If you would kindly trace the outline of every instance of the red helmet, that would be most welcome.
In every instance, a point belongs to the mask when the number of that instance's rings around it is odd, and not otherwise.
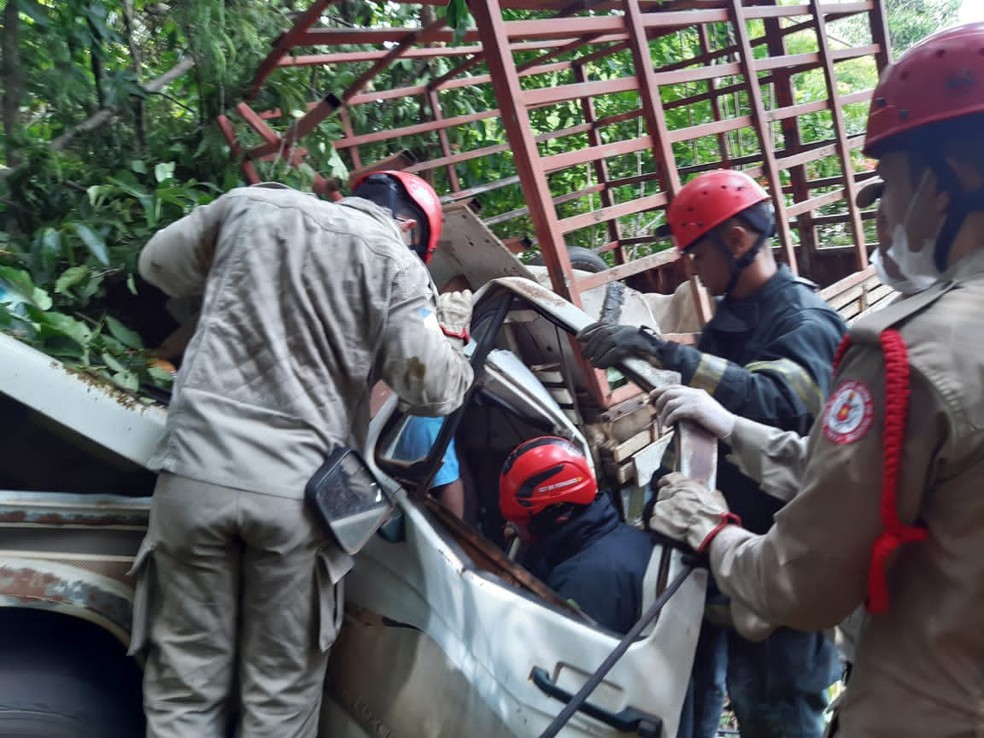
[[[525,526],[533,516],[554,505],[564,503],[586,505],[594,501],[597,493],[597,486],[587,460],[581,451],[565,438],[545,435],[522,443],[512,451],[502,467],[499,484],[499,507],[505,520]]]
[[[422,178],[414,174],[397,170],[385,170],[366,173],[353,182],[353,194],[373,201],[382,206],[387,207],[395,214],[399,214],[398,208],[401,200],[411,205],[420,230],[414,249],[426,264],[436,247],[442,230],[443,222],[443,212],[438,196],[432,187]],[[387,186],[380,189],[368,186],[383,181]]]
[[[984,113],[984,23],[972,23],[933,34],[911,48],[896,62],[885,69],[873,94],[868,118],[864,150],[865,155],[872,155],[892,138],[925,126],[969,115]]]
[[[686,184],[672,200],[667,211],[667,220],[677,249],[683,253],[715,228],[730,218],[761,202],[769,200],[769,195],[757,182],[743,172],[732,170],[715,170],[698,176]]]

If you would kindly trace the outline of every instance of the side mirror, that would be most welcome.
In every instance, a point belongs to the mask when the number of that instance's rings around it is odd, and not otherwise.
[[[341,447],[334,451],[308,482],[305,491],[306,499],[316,517],[344,551],[351,555],[357,554],[389,516],[395,502],[375,477],[362,457],[351,448]]]

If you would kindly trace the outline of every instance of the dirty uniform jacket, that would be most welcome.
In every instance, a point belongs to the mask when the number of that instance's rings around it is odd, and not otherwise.
[[[152,462],[155,467],[199,481],[291,498],[301,498],[306,483],[332,449],[342,443],[362,447],[368,424],[370,387],[382,379],[419,415],[445,415],[459,406],[473,374],[463,354],[441,332],[435,316],[435,290],[419,258],[405,245],[389,213],[359,197],[332,204],[287,188],[250,187],[233,190],[156,234],[140,253],[140,275],[174,298],[204,294],[200,319],[178,376],[163,442]]]
[[[736,456],[748,461],[761,452],[773,463],[786,458],[802,489],[777,515],[775,527],[762,537],[730,525],[712,542],[711,561],[716,580],[737,606],[751,610],[766,622],[815,631],[837,624],[865,599],[873,545],[882,529],[881,515],[885,397],[884,361],[877,337],[885,328],[897,328],[909,349],[910,395],[897,486],[897,513],[902,523],[925,526],[929,538],[902,546],[888,564],[887,579],[890,602],[887,612],[870,615],[857,649],[854,670],[839,715],[839,738],[984,736],[984,555],[984,368],[984,344],[976,340],[984,297],[984,251],[957,262],[936,285],[859,321],[852,329],[853,346],[844,356],[829,404],[809,436],[805,456],[797,452],[795,440],[740,420],[731,438]],[[848,433],[839,431],[838,402],[844,388],[855,390],[861,420]],[[786,485],[779,471],[772,471],[774,485]]]
[[[620,633],[627,633],[640,617],[644,577],[653,552],[653,545],[647,534],[622,522],[609,499],[602,496],[558,529],[535,542],[524,559],[525,565],[563,599],[572,600],[588,615],[604,627]]]
[[[697,347],[666,343],[663,355],[664,367],[681,372],[683,383],[705,389],[732,413],[781,429],[806,434],[828,394],[833,357],[847,326],[838,314],[816,294],[812,285],[793,276],[783,264],[774,276],[756,292],[746,298],[719,300],[714,318],[706,324]],[[782,501],[762,494],[758,484],[725,462],[722,452],[718,470],[718,484],[733,511],[741,517],[747,529],[763,533],[771,526],[774,513],[782,506]]]

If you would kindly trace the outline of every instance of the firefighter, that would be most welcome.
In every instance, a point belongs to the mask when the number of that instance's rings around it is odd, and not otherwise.
[[[574,603],[599,624],[618,633],[627,633],[641,616],[642,584],[654,548],[647,534],[622,522],[607,495],[600,493],[585,455],[566,439],[550,435],[525,441],[512,451],[501,468],[499,506],[503,517],[529,545],[522,559],[522,563],[564,599]]]
[[[307,481],[336,446],[363,446],[368,424],[370,387],[383,379],[416,414],[445,415],[459,406],[473,375],[461,349],[472,309],[469,294],[449,293],[438,299],[423,263],[436,245],[442,223],[440,204],[432,188],[418,176],[386,171],[366,178],[351,197],[334,204],[278,185],[234,189],[156,234],[139,254],[140,275],[172,297],[204,296],[200,317],[177,378],[163,442],[152,462],[160,473],[153,500],[148,531],[135,566],[138,578],[131,652],[148,647],[143,691],[149,737],[226,737],[230,705],[238,706],[237,736],[316,736],[328,652],[342,618],[341,580],[353,563],[318,526],[302,500]]]
[[[784,430],[806,433],[820,410],[829,388],[832,358],[846,327],[841,317],[816,294],[815,285],[795,277],[785,265],[777,265],[769,242],[775,231],[775,220],[768,194],[750,177],[738,171],[720,170],[702,174],[685,185],[669,206],[667,217],[676,248],[690,258],[704,286],[720,300],[696,347],[665,341],[647,329],[599,322],[579,333],[585,356],[598,367],[607,367],[629,356],[641,356],[662,368],[679,371],[685,384],[704,389],[732,412]],[[690,694],[681,723],[680,738],[714,738],[725,699],[722,675],[727,673],[727,690],[743,736],[817,738],[822,735],[826,688],[840,676],[841,668],[836,648],[822,633],[779,630],[766,643],[752,643],[735,632],[726,619],[717,618],[723,599],[712,585],[708,598],[707,622],[703,623]],[[724,461],[722,452],[717,479],[730,507],[753,532],[766,533],[783,501],[764,493],[759,484]]]
[[[830,728],[837,738],[976,735],[982,725],[984,637],[979,618],[984,605],[984,497],[980,492],[984,437],[984,346],[977,339],[984,296],[984,23],[948,29],[928,37],[885,70],[873,94],[863,152],[878,160],[884,240],[872,256],[882,279],[905,297],[854,324],[838,356],[833,392],[806,443],[725,411],[708,397],[675,389],[659,401],[666,420],[692,417],[729,442],[737,462],[753,475],[770,476],[779,487],[797,481],[798,491],[764,536],[743,528],[722,503],[676,475],[664,480],[651,525],[708,553],[716,581],[729,596],[736,622],[817,630],[834,625],[864,601],[868,612],[848,686]]]

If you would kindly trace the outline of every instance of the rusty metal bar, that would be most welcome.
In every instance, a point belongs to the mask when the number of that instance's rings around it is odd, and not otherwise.
[[[267,126],[264,120],[245,102],[241,102],[236,106],[236,110],[246,123],[250,125],[267,143],[278,143],[280,139],[274,131]]]
[[[341,51],[284,57],[277,66],[284,67],[318,66],[329,64],[346,64],[377,61],[388,55],[388,50],[365,49],[356,51]],[[402,54],[402,58],[425,58],[465,56],[483,54],[481,45],[463,47],[431,47],[407,49]],[[518,44],[513,46],[512,51],[535,51],[566,46],[568,42],[563,40],[538,43]],[[472,65],[470,60],[462,63],[463,67]]]
[[[877,0],[871,3],[872,7],[868,16],[872,39],[879,49],[874,56],[879,73],[891,63],[891,45],[889,32],[883,4]]]
[[[786,208],[786,214],[788,218],[794,217],[844,199],[844,190],[837,190],[832,192],[826,193],[795,204]]]
[[[351,122],[349,111],[347,106],[343,106],[339,111],[339,117],[344,135],[348,137],[354,136],[354,131]],[[362,169],[361,157],[357,146],[351,148],[348,153],[351,158],[354,169]]]
[[[471,10],[482,33],[488,66],[493,78],[493,85],[516,164],[516,168],[530,207],[530,215],[554,291],[577,306],[581,305],[565,243],[552,202],[546,175],[530,125],[528,112],[524,104],[519,76],[509,49],[509,38],[502,18],[498,0],[489,0],[472,4]],[[579,344],[571,337],[571,347],[585,377],[587,389],[597,403],[604,408],[608,405],[611,393],[604,373],[594,368],[581,354]]]
[[[630,39],[631,50],[638,78],[641,101],[662,187],[667,194],[672,197],[680,190],[681,184],[668,134],[668,127],[659,92],[659,88],[646,35],[644,19],[638,0],[624,0],[625,20]]]
[[[223,136],[227,141],[230,147],[230,152],[235,160],[243,156],[243,151],[235,136],[234,131],[228,118],[224,115],[217,116],[217,124]],[[240,165],[245,177],[246,181],[252,185],[261,181],[253,163],[247,158],[242,158]]]
[[[717,134],[721,134],[738,129],[753,126],[754,120],[752,116],[741,116],[733,118],[713,121],[691,127],[675,129],[669,132],[668,139],[673,143],[691,140]]]
[[[730,0],[730,15],[740,49],[740,62],[743,68],[756,129],[758,133],[764,167],[776,213],[776,223],[778,235],[790,269],[794,274],[798,273],[792,237],[788,220],[784,217],[785,203],[781,188],[781,181],[769,123],[763,114],[765,109],[761,90],[755,66],[752,62],[753,56],[741,0]]]
[[[840,105],[834,104],[831,109],[838,154],[841,163],[844,181],[844,190],[853,231],[859,270],[868,266],[868,258],[865,246],[864,228],[861,221],[859,209],[855,201],[858,190],[854,177],[854,170],[843,111]],[[836,73],[825,25],[825,18],[822,12],[819,0],[810,0],[811,7],[818,37],[821,57],[823,64],[828,95],[828,99],[835,102],[838,94]]]
[[[545,105],[576,100],[586,96],[594,96],[633,91],[639,89],[639,81],[633,77],[624,77],[624,78],[566,85],[550,88],[545,88],[529,90],[522,93],[522,101],[528,105]]]
[[[713,94],[710,100],[713,119],[720,122],[723,118],[720,102],[720,96],[716,94],[717,86],[717,79],[713,78],[707,81],[709,92]],[[730,155],[728,138],[725,132],[716,132],[722,167],[727,168]],[[699,28],[699,43],[704,57],[712,52],[708,24],[702,24]]]
[[[664,251],[642,257],[595,274],[577,280],[577,286],[580,291],[586,291],[598,286],[622,279],[652,269],[663,267],[680,260],[680,254],[673,247]]]
[[[795,105],[795,98],[792,73],[786,70],[777,70],[774,74],[774,94],[779,108],[765,115],[770,122],[781,121],[785,151],[797,152],[802,150],[798,119],[794,116],[826,109],[827,101]],[[802,269],[809,274],[816,245],[811,213],[807,212],[796,223],[800,241],[799,255]],[[789,169],[791,186],[794,202],[806,201],[810,198],[805,167],[801,165]],[[770,39],[767,47],[770,55],[782,55],[786,54],[785,37],[778,33],[779,25],[778,17],[765,18],[766,37]],[[787,114],[791,109],[797,111],[792,115]]]
[[[261,86],[271,72],[275,69],[286,52],[295,45],[295,41],[319,18],[324,10],[334,0],[315,0],[295,21],[292,27],[278,39],[270,53],[259,66],[246,96],[247,101],[254,99],[259,92]]]
[[[428,99],[434,120],[442,125],[437,131],[440,145],[445,156],[451,156],[452,152],[449,138],[447,132],[447,119],[444,118],[440,105],[439,96],[437,92],[432,90],[428,95]],[[446,170],[452,191],[456,192],[460,190],[460,184],[456,169],[453,165],[447,165]]]
[[[745,16],[749,19],[777,19],[781,17],[803,16],[811,14],[810,5],[790,5],[786,6],[753,6],[745,9]],[[872,6],[872,1],[863,2],[834,4],[827,4],[822,6],[825,12],[829,10],[844,16],[856,14],[868,11]]]
[[[827,156],[831,156],[837,154],[837,143],[818,142],[808,147],[804,146],[804,150],[800,153],[781,157],[777,160],[780,169],[787,169],[795,165],[819,160]],[[851,149],[863,146],[864,134],[856,134],[848,138],[848,144]]]
[[[825,300],[829,300],[833,297],[851,288],[863,283],[868,279],[876,274],[875,270],[873,266],[869,266],[864,269],[854,273],[838,281],[819,291],[819,295]]]
[[[248,156],[256,158],[268,155],[279,149],[291,149],[297,141],[311,132],[324,120],[334,114],[340,104],[340,100],[333,95],[329,94],[316,103],[301,119],[292,124],[282,139],[255,147],[248,152]]]
[[[605,144],[599,147],[572,151],[543,158],[543,166],[546,171],[551,172],[580,164],[584,164],[604,158],[632,153],[653,147],[652,137],[647,135],[641,138],[631,139]]]
[[[340,98],[345,101],[349,100],[362,89],[381,71],[386,68],[395,60],[401,57],[402,53],[418,42],[427,44],[443,33],[444,23],[442,18],[434,22],[430,26],[408,34],[393,48],[389,51],[387,55],[373,64],[371,68],[354,80]]]
[[[474,4],[472,11],[480,29],[493,84],[509,139],[509,147],[514,153],[517,171],[531,207],[530,214],[546,263],[550,270],[553,289],[556,293],[580,306],[576,290],[572,290],[573,278],[562,234],[553,208],[545,206],[552,201],[546,175],[531,128],[519,77],[509,49],[510,36],[507,32],[507,25],[502,19],[498,0],[488,0],[488,2]]]
[[[347,137],[334,143],[337,149],[344,149],[356,146],[424,133],[429,133],[461,125],[497,117],[501,114],[497,108],[479,113],[457,116],[450,118],[438,118],[437,120],[420,123],[404,127]],[[437,93],[431,93],[435,98]],[[450,156],[450,151],[445,153]]]
[[[587,132],[588,142],[591,147],[597,147],[603,144],[598,130],[596,113],[593,101],[589,96],[581,99],[582,114],[589,128]],[[602,186],[598,195],[604,209],[616,205],[612,193],[608,188],[609,174],[606,160],[602,159],[594,162],[594,172],[597,179]],[[607,231],[609,239],[615,243],[614,249],[618,263],[626,263],[626,254],[619,244],[621,237],[621,231],[619,222],[613,219],[607,222]],[[587,81],[586,73],[583,65],[576,65],[574,71],[575,77],[580,84]]]
[[[664,191],[618,204],[570,217],[560,221],[561,230],[565,234],[620,217],[658,208],[667,205],[668,197]]]

